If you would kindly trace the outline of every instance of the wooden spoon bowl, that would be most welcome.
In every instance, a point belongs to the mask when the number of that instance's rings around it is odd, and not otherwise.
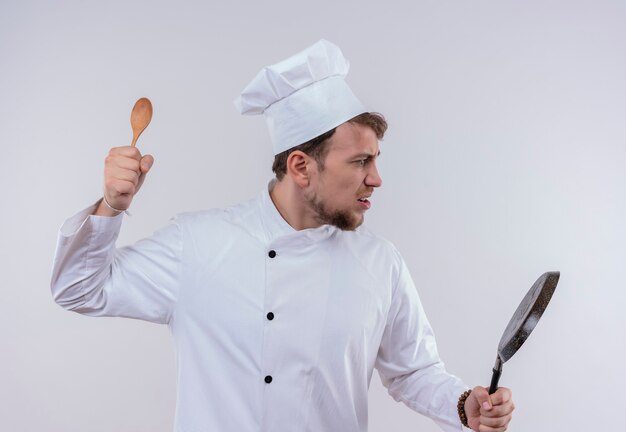
[[[136,144],[137,140],[141,134],[149,124],[151,120],[153,112],[152,104],[148,98],[143,97],[138,100],[137,101],[132,109],[130,121],[133,132],[133,139],[131,145],[133,148]]]

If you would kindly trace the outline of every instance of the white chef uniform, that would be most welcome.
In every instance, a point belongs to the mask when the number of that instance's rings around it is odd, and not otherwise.
[[[89,316],[123,316],[169,325],[176,349],[178,381],[175,432],[363,432],[368,429],[367,393],[374,366],[392,396],[411,408],[432,418],[446,431],[462,431],[456,411],[456,400],[468,386],[445,371],[436,349],[435,340],[406,265],[394,246],[362,226],[352,233],[328,226],[296,231],[283,220],[265,189],[258,198],[232,208],[187,213],[177,216],[170,225],[130,247],[114,248],[123,217],[92,217],[93,205],[64,222],[59,236],[52,278],[52,293],[58,305]]]

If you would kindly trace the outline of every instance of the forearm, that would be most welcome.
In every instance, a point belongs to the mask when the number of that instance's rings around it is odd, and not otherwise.
[[[412,409],[431,418],[445,431],[461,431],[460,419],[457,412],[457,402],[459,397],[467,388],[466,384],[456,376],[447,373],[442,363],[437,363],[414,372],[387,380],[383,379],[390,395],[396,400],[403,403]]]
[[[100,203],[96,203],[66,221],[59,234],[51,281],[51,288],[55,301],[66,309],[90,316],[113,316],[135,318],[158,323],[166,323],[171,316],[179,288],[181,275],[182,233],[178,223],[174,221],[147,238],[139,241],[133,245],[116,249],[115,244],[124,217],[121,213],[115,217],[102,217],[93,214]]]
[[[431,418],[446,432],[459,432],[463,429],[457,411],[457,402],[459,397],[468,387],[457,377],[448,373],[439,357],[433,332],[424,311],[413,282],[402,260],[384,334],[379,349],[376,365],[383,383],[388,389],[389,393],[395,400],[404,402],[410,408]]]
[[[122,216],[115,218],[93,216],[102,203],[96,203],[95,205],[83,210],[66,221],[59,232],[51,280],[51,288],[54,299],[58,304],[67,309],[85,313],[84,306],[103,289],[103,285],[111,272],[111,266],[115,249],[115,243],[120,229]]]

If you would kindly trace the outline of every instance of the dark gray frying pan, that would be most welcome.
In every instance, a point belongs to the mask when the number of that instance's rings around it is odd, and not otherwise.
[[[535,327],[546,308],[554,292],[559,280],[560,272],[546,272],[538,278],[521,302],[507,326],[503,334],[499,343],[496,361],[494,367],[489,393],[492,394],[497,390],[498,382],[502,372],[502,365],[514,355],[526,340]]]

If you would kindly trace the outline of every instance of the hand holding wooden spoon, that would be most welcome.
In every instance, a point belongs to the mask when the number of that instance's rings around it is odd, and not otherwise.
[[[131,113],[131,124],[133,132],[133,139],[130,146],[112,148],[105,160],[104,179],[104,198],[93,214],[103,216],[115,216],[129,208],[133,198],[142,186],[144,180],[154,161],[151,155],[142,156],[140,152],[135,146],[138,138],[150,122],[152,115],[152,103],[146,98],[141,98],[135,104]]]

